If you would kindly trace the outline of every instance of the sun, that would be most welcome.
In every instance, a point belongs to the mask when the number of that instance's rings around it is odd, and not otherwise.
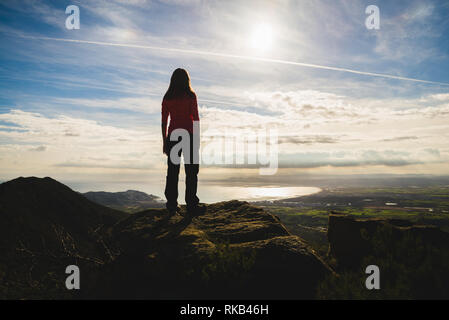
[[[272,27],[268,24],[260,24],[253,27],[249,42],[251,47],[251,48],[260,52],[264,52],[269,50],[271,48],[273,39],[273,31]]]

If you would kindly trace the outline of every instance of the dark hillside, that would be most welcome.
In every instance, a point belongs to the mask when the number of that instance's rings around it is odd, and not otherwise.
[[[126,214],[94,203],[62,184],[50,178],[20,177],[0,185],[0,263],[0,297],[28,298],[53,296],[67,293],[63,283],[65,267],[70,264],[84,265],[89,268],[102,264],[110,258],[103,241],[102,231],[112,225]]]

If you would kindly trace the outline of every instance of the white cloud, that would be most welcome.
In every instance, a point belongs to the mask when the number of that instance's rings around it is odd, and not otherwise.
[[[161,143],[156,138],[156,133],[149,128],[145,131],[120,128],[101,124],[92,120],[62,116],[50,118],[37,113],[26,112],[19,110],[12,110],[8,113],[0,114],[0,120],[13,126],[6,125],[0,129],[0,139],[10,142],[0,145],[2,149],[2,169],[16,171],[39,167],[43,170],[54,166],[64,168],[68,167],[134,169],[149,169],[160,165],[162,158],[161,154],[152,152],[156,146],[159,151]],[[31,156],[26,153],[39,151],[40,156]]]
[[[439,94],[434,94],[430,95],[430,98],[433,99],[440,101],[444,101],[449,102],[449,93],[441,93]]]
[[[41,146],[35,147],[30,148],[29,151],[42,152],[46,151],[47,149],[47,147],[42,145]]]

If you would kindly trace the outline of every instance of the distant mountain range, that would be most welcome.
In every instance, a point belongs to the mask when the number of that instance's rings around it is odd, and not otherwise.
[[[134,190],[130,190],[122,192],[106,192],[102,191],[98,192],[92,192],[82,193],[85,197],[94,202],[111,208],[123,211],[130,213],[141,211],[145,209],[154,208],[161,208],[165,207],[165,203],[158,197],[154,195],[149,195],[143,192]]]

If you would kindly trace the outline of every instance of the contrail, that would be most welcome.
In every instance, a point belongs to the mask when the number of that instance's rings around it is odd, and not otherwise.
[[[297,66],[320,69],[344,72],[356,74],[393,79],[423,83],[449,86],[449,83],[432,81],[386,74],[361,71],[352,69],[328,66],[298,62],[277,59],[248,56],[214,52],[195,50],[162,47],[143,45],[116,43],[95,41],[71,39],[44,37],[40,37],[21,35],[21,37],[39,40],[47,40],[67,42],[75,43],[90,44],[105,46],[123,47],[165,51],[189,54],[219,57],[263,62]]]

